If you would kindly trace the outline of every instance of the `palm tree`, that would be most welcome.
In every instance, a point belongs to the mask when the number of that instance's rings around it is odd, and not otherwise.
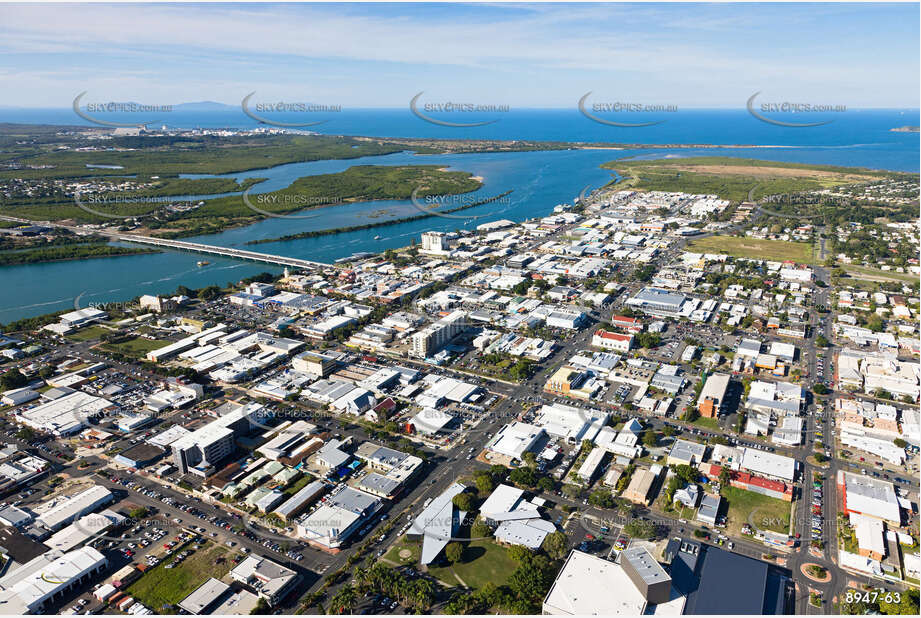
[[[345,585],[336,593],[330,601],[329,609],[331,613],[339,614],[346,613],[351,613],[357,598],[355,590],[351,585]]]

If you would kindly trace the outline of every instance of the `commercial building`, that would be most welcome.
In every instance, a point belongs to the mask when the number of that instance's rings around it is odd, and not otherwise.
[[[543,405],[534,417],[533,425],[542,428],[548,435],[562,439],[572,444],[577,444],[587,439],[593,441],[600,431],[606,424],[610,414],[599,410],[582,408],[560,404]]]
[[[746,401],[746,407],[753,411],[780,416],[793,415],[798,415],[803,404],[804,396],[802,387],[797,384],[782,382],[768,382],[757,380],[751,383],[748,397]]]
[[[231,589],[229,585],[213,577],[211,577],[204,583],[178,603],[179,607],[192,615],[207,615],[217,608],[230,593]]]
[[[73,496],[62,500],[41,513],[36,519],[37,523],[52,531],[57,530],[72,522],[76,519],[95,510],[101,506],[108,504],[114,500],[114,495],[107,488],[100,486],[94,486]]]
[[[381,508],[383,502],[377,497],[346,486],[338,492],[329,496],[327,502],[297,524],[298,536],[317,548],[330,553],[338,553],[345,542],[371,517]]]
[[[204,426],[178,439],[170,444],[174,462],[181,474],[192,472],[201,476],[206,476],[212,473],[215,467],[219,464],[235,450],[235,437],[249,432],[252,427],[252,420],[262,408],[261,404],[250,403],[243,405],[235,405],[232,410]]]
[[[790,457],[746,447],[742,449],[742,456],[739,464],[740,468],[768,478],[782,480],[789,483],[795,479],[797,466],[796,460]]]
[[[249,555],[239,564],[230,571],[231,578],[251,588],[258,596],[266,600],[269,605],[274,606],[284,599],[294,588],[300,579],[299,575],[294,571],[264,557],[253,555]]]
[[[669,541],[664,553],[666,562],[670,563],[670,573],[675,588],[686,596],[683,614],[690,615],[779,615],[792,613],[794,597],[792,575],[788,570],[736,553],[726,551],[714,546],[677,538]]]
[[[681,615],[685,602],[684,597],[669,584],[669,598],[657,606],[654,600],[645,596],[651,592],[655,599],[661,599],[664,585],[658,581],[662,577],[651,564],[644,568],[647,561],[638,557],[630,566],[624,561],[617,563],[573,549],[542,603],[542,614],[547,615],[597,615],[604,616]],[[652,580],[651,588],[647,580]],[[655,562],[651,556],[647,559]]]
[[[685,295],[668,291],[660,288],[646,287],[631,298],[626,301],[627,305],[642,311],[647,314],[659,317],[669,317],[674,318],[679,316],[683,305],[687,299]]]
[[[901,513],[898,500],[892,483],[840,470],[837,474],[837,487],[846,513],[861,515],[878,519],[897,527],[901,525]]]
[[[52,613],[56,607],[73,589],[85,586],[98,578],[108,564],[106,558],[97,550],[91,547],[84,547],[70,552],[50,551],[37,557],[4,575],[0,581],[0,603],[5,614],[45,614]]]
[[[335,356],[314,351],[307,351],[295,357],[292,361],[292,366],[294,370],[322,378],[324,378],[331,374],[338,364],[338,360]]]
[[[524,453],[533,450],[540,440],[546,435],[543,428],[518,421],[513,421],[500,429],[492,440],[486,445],[486,449],[515,460],[521,460]]]
[[[98,416],[115,408],[114,404],[106,399],[93,396],[81,391],[74,391],[62,397],[41,404],[31,409],[16,413],[16,417],[19,422],[41,432],[50,433],[58,437],[68,436],[77,433],[86,427],[88,419]]]
[[[723,410],[727,391],[730,381],[730,375],[721,373],[714,373],[708,377],[699,396],[697,404],[698,410],[701,415],[706,418],[716,418]]]
[[[600,467],[608,451],[600,446],[594,448],[585,459],[576,474],[584,483],[589,484],[592,480]]]
[[[317,480],[306,485],[278,507],[273,513],[282,519],[286,523],[290,521],[300,513],[325,491],[327,486],[324,482]]]
[[[620,554],[621,565],[624,571],[649,604],[656,604],[669,602],[671,595],[672,582],[671,578],[665,570],[644,547],[636,546],[625,550]]]
[[[624,334],[616,333],[600,329],[594,332],[592,340],[592,345],[603,349],[626,353],[632,348],[634,338],[632,334]]]

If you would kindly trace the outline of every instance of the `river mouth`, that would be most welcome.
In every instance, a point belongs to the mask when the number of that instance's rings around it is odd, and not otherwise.
[[[586,187],[599,188],[612,180],[612,171],[599,168],[602,163],[628,157],[724,156],[857,166],[872,162],[880,151],[872,147],[851,152],[836,148],[798,148],[785,149],[696,149],[630,150],[574,150],[418,155],[410,151],[350,159],[290,163],[264,169],[215,176],[188,174],[181,177],[266,178],[249,189],[255,195],[284,189],[301,176],[338,173],[356,165],[436,165],[482,177],[484,186],[468,195],[473,200],[512,191],[500,204],[487,203],[456,214],[470,215],[461,219],[433,217],[363,230],[247,246],[248,241],[281,237],[303,232],[352,226],[358,223],[380,223],[420,213],[410,200],[380,200],[339,204],[312,210],[317,217],[298,219],[266,218],[250,225],[181,240],[250,250],[327,263],[364,251],[381,252],[410,245],[424,231],[471,230],[484,223],[504,218],[517,222],[550,214],[556,204],[571,203]],[[143,294],[172,294],[181,285],[194,289],[212,285],[222,285],[264,272],[281,273],[280,267],[219,257],[207,257],[208,267],[198,267],[201,255],[169,250],[156,254],[3,267],[0,271],[0,279],[6,288],[17,292],[0,297],[0,323],[73,308],[74,299],[83,294],[83,302],[100,304],[122,302]],[[210,199],[219,196],[185,196],[189,199]]]

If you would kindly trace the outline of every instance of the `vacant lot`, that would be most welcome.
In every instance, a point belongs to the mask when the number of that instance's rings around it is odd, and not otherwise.
[[[772,240],[764,240],[745,237],[723,236],[712,236],[691,241],[688,246],[688,251],[719,254],[725,254],[736,257],[774,261],[792,260],[802,264],[815,264],[812,251],[813,244]]]
[[[464,544],[464,553],[460,563],[445,567],[429,567],[429,573],[441,581],[452,584],[460,584],[458,577],[468,586],[477,590],[490,581],[498,586],[504,584],[509,576],[517,568],[517,564],[510,558],[506,549],[490,540],[479,540]]]
[[[726,486],[721,489],[721,494],[728,503],[728,528],[730,534],[739,534],[743,523],[749,523],[763,530],[768,530],[780,533],[788,533],[789,529],[791,507],[790,503],[753,492]]]
[[[842,268],[853,278],[879,282],[890,281],[911,283],[918,281],[918,276],[910,273],[900,273],[892,271],[885,271],[874,268],[855,265],[842,265]],[[843,280],[846,285],[849,281]]]
[[[127,593],[152,610],[163,613],[174,613],[167,607],[178,603],[211,577],[220,579],[230,570],[232,563],[227,555],[228,551],[225,547],[213,544],[207,544],[187,558],[180,566],[170,569],[165,568],[173,556],[163,556],[164,560],[156,567],[144,575],[127,589]]]
[[[93,325],[81,329],[73,333],[66,335],[67,339],[74,341],[89,341],[99,339],[104,334],[111,333],[112,330],[99,325]]]
[[[149,352],[169,345],[169,341],[152,340],[142,337],[136,337],[116,343],[107,343],[100,346],[105,350],[118,353],[137,358],[142,358]]]

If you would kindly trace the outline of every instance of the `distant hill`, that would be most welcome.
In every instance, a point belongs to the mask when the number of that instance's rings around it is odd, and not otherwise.
[[[218,111],[240,109],[240,105],[230,105],[218,102],[210,101],[203,101],[199,102],[190,102],[177,104],[173,106],[173,110],[194,111]]]

